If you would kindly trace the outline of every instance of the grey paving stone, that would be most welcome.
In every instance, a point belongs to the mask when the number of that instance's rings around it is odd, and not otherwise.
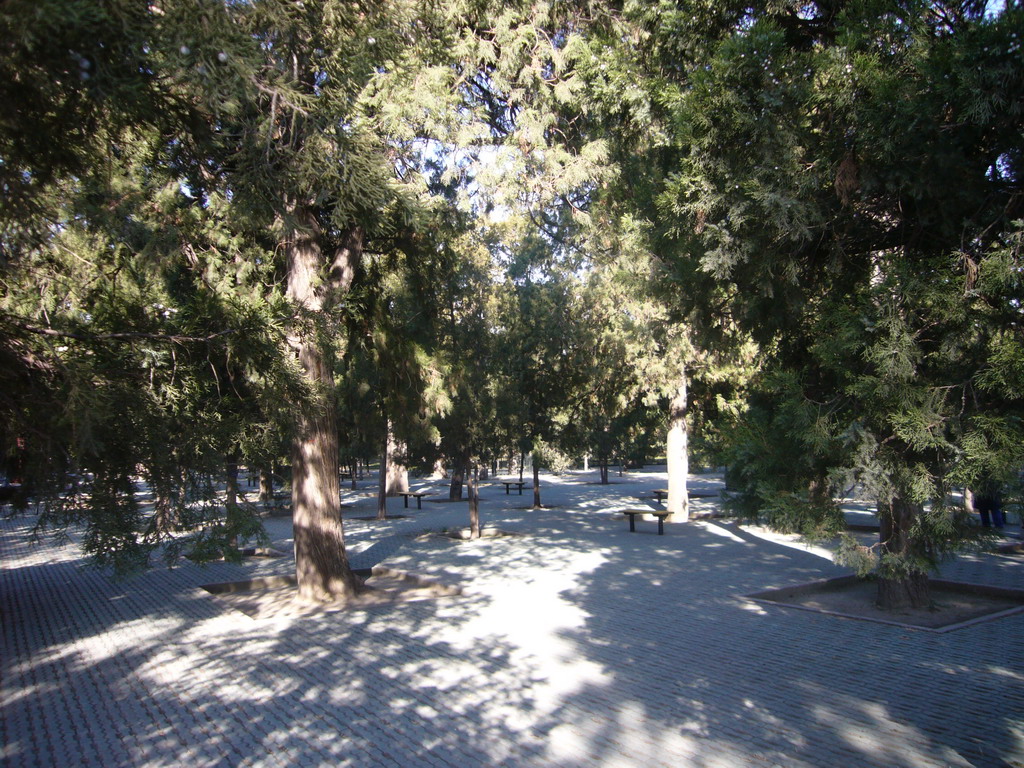
[[[465,597],[301,619],[256,621],[232,611],[198,588],[203,584],[291,571],[292,558],[156,569],[126,583],[85,568],[76,550],[27,544],[28,520],[0,520],[0,762],[12,768],[33,765],[175,766],[179,765],[524,766],[990,766],[1024,764],[1024,616],[1019,615],[940,635],[750,603],[743,594],[839,574],[842,570],[810,552],[769,542],[733,525],[669,524],[662,538],[647,530],[635,535],[607,509],[664,483],[654,475],[639,475],[609,487],[552,480],[544,499],[559,509],[528,511],[522,498],[494,494],[483,506],[484,523],[524,535],[459,544],[419,534],[467,525],[466,505],[424,502],[424,511],[384,524],[346,519],[346,536],[356,568],[381,563],[462,584]],[[1024,587],[1024,560],[974,553],[950,563],[943,576],[990,584]],[[290,551],[290,520],[274,518],[266,527],[280,549]]]

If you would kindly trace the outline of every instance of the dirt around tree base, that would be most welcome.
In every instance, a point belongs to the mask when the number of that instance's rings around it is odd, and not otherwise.
[[[927,609],[904,609],[892,611],[883,610],[876,605],[877,585],[876,581],[849,576],[797,586],[765,591],[747,596],[753,600],[824,613],[841,617],[866,620],[937,632],[944,632],[981,622],[1024,611],[1024,591],[931,579],[932,607]]]
[[[472,541],[471,536],[471,531],[469,527],[455,529],[448,529],[441,531],[433,531],[422,534],[419,538],[423,539],[436,538],[441,538],[458,542],[467,541]],[[527,535],[520,532],[505,531],[495,528],[488,528],[486,527],[481,529],[480,536],[477,540],[511,537],[521,537]]]
[[[254,619],[294,618],[321,615],[327,613],[397,605],[406,602],[457,596],[462,594],[461,588],[447,585],[416,575],[375,565],[365,581],[366,590],[354,598],[332,602],[313,603],[299,599],[295,577],[274,576],[241,581],[205,585],[201,587],[226,607],[239,611]]]

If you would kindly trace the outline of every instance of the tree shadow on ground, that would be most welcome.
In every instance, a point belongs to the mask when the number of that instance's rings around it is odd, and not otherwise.
[[[413,765],[437,760],[454,765],[490,765],[512,755],[540,754],[543,744],[520,731],[506,713],[531,713],[530,679],[522,679],[509,660],[512,650],[497,640],[460,636],[457,627],[480,611],[487,597],[433,600],[283,621],[255,621],[222,607],[188,582],[209,578],[210,573],[187,565],[173,573],[149,573],[125,585],[109,581],[101,572],[82,570],[72,552],[59,562],[30,562],[5,574],[3,594],[5,667],[2,713],[5,765],[84,765],[92,754],[101,765],[258,764],[306,764]],[[149,588],[170,583],[173,593],[156,597]],[[442,632],[458,639],[440,640]]]
[[[1020,616],[965,629],[945,637],[834,617],[754,605],[741,596],[761,589],[837,575],[841,571],[819,557],[747,537],[737,527],[671,525],[668,536],[688,540],[678,548],[654,538],[624,535],[621,548],[602,548],[604,561],[564,597],[588,618],[583,626],[563,633],[585,656],[605,669],[605,679],[582,688],[553,715],[552,739],[597,765],[613,759],[627,743],[634,764],[738,765],[769,763],[789,765],[997,765],[1022,755],[1020,712],[1024,711],[1024,679],[1009,670],[1023,648]],[[637,721],[645,724],[645,738],[635,738]],[[603,709],[608,716],[596,721],[591,713]],[[985,648],[1000,648],[997,658],[983,652]]]
[[[633,533],[609,514],[579,510],[536,513],[494,512],[493,522],[508,527],[528,516],[533,535],[456,543],[424,536],[389,551],[388,565],[461,583],[467,596],[290,620],[257,621],[225,609],[198,585],[279,571],[257,564],[161,569],[125,584],[112,582],[100,573],[81,569],[75,553],[23,549],[14,531],[3,529],[3,695],[0,710],[5,765],[60,764],[145,765],[213,764],[234,765],[644,765],[996,765],[1022,758],[1018,713],[1024,709],[1024,686],[1012,660],[1021,656],[1024,622],[1016,616],[941,636],[752,604],[742,596],[762,589],[835,575],[841,571],[819,557],[748,537],[732,526],[669,524],[664,537]]]

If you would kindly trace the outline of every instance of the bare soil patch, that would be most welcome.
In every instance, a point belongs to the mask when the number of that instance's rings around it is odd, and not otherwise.
[[[248,547],[239,550],[239,555],[244,558],[273,558],[284,557],[285,553],[270,547]],[[214,559],[214,562],[224,562],[224,557]]]
[[[419,538],[423,539],[436,538],[440,538],[458,542],[467,541],[471,541],[471,533],[469,527],[450,530],[436,531],[424,533]],[[527,535],[520,532],[505,531],[495,528],[482,528],[479,539],[491,539],[509,537],[521,537]]]
[[[369,573],[356,572],[366,576],[364,592],[349,600],[319,603],[312,603],[298,599],[295,577],[274,576],[242,581],[203,585],[202,588],[227,607],[241,612],[254,619],[297,618],[320,615],[327,613],[393,606],[408,602],[457,596],[462,594],[461,588],[444,584],[421,576],[376,565]]]
[[[844,617],[872,621],[937,632],[946,632],[981,622],[1024,611],[1024,591],[932,579],[931,584],[933,607],[926,609],[883,610],[876,605],[877,584],[873,581],[849,576],[796,586],[764,591],[747,596],[754,600]]]

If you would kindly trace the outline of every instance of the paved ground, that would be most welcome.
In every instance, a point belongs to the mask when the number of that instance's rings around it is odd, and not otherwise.
[[[843,573],[816,553],[763,539],[733,524],[670,524],[659,538],[653,522],[639,523],[636,535],[608,510],[664,483],[664,474],[635,474],[606,487],[584,483],[594,476],[553,479],[543,500],[559,508],[537,512],[526,509],[529,497],[484,486],[482,509],[485,521],[525,535],[458,544],[415,532],[466,524],[466,506],[428,501],[408,519],[381,524],[351,520],[345,524],[356,566],[379,561],[465,586],[465,597],[295,619],[255,620],[225,607],[198,585],[290,571],[289,559],[162,569],[121,584],[84,567],[75,549],[27,544],[28,520],[0,522],[0,606],[3,622],[0,759],[7,766],[349,765],[354,766],[1024,766],[1024,613],[940,635],[748,602],[743,594]],[[1024,587],[1024,558],[981,554],[958,559],[943,575],[979,582]],[[276,518],[267,525],[279,547],[290,547],[290,523]],[[347,516],[373,512],[373,498],[349,494]],[[692,488],[712,490],[714,479],[693,477]]]

